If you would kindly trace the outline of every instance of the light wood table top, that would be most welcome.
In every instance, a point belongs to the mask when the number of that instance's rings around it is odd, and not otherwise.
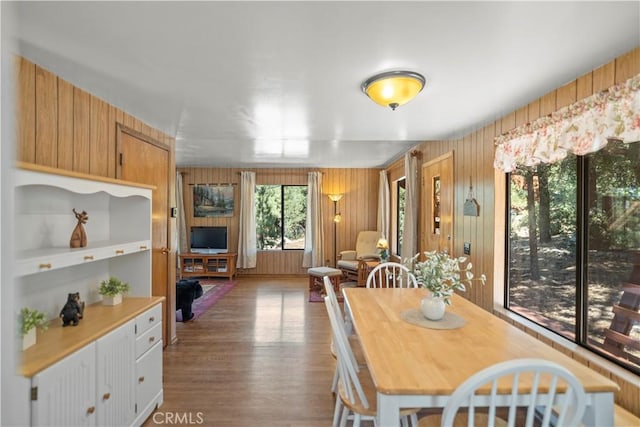
[[[411,324],[400,318],[404,310],[419,308],[421,299],[428,293],[423,289],[381,289],[345,288],[343,292],[356,332],[359,337],[368,366],[379,395],[415,395],[448,396],[465,380],[477,371],[499,362],[519,358],[539,358],[558,362],[576,375],[588,393],[609,393],[611,397],[619,388],[616,383],[529,335],[521,330],[457,295],[452,298],[452,305],[446,308],[467,321],[463,327],[456,329],[429,329]]]
[[[20,369],[20,374],[26,377],[31,377],[88,344],[129,321],[165,299],[164,297],[124,297],[122,303],[115,306],[105,306],[100,303],[90,305],[85,308],[82,318],[77,326],[69,326],[63,327],[60,319],[55,319],[51,321],[47,330],[43,332],[38,328],[37,335],[37,343],[33,346],[22,352],[22,357]]]

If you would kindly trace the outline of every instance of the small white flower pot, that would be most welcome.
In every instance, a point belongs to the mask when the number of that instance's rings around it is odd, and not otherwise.
[[[116,295],[111,297],[107,296],[103,296],[102,303],[103,305],[114,306],[119,304],[122,303],[122,294],[118,294]]]
[[[27,333],[27,334],[22,337],[22,350],[25,350],[32,346],[36,343],[36,329],[38,328],[31,328]]]
[[[435,321],[441,320],[445,314],[446,304],[442,298],[437,297],[427,296],[422,299],[421,304],[421,310],[423,314],[427,319]]]

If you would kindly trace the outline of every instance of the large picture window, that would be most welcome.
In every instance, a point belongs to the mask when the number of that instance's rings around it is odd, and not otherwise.
[[[273,250],[304,249],[305,241],[307,190],[307,186],[293,185],[256,185],[256,218],[257,246],[259,250]]]
[[[562,162],[519,168],[510,173],[508,196],[508,253],[506,305],[509,309],[581,345],[597,352],[636,373],[640,372],[640,326],[637,315],[640,301],[640,143],[610,142],[604,149],[584,156],[569,155]]]

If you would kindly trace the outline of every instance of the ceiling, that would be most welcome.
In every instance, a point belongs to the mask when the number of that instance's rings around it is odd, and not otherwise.
[[[178,166],[234,167],[383,167],[422,141],[458,138],[536,99],[554,89],[640,45],[640,2],[337,2],[205,2],[2,2],[3,38],[8,38],[19,54],[166,133],[176,137],[176,162]],[[377,72],[407,68],[425,75],[426,88],[414,100],[394,111],[375,104],[360,91],[361,82]]]

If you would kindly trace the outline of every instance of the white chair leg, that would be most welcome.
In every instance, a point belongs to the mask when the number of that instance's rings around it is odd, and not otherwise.
[[[360,427],[361,419],[361,415],[356,413],[355,415],[354,413],[353,427]]]
[[[338,395],[336,398],[336,404],[335,404],[333,420],[332,425],[334,427],[338,427],[340,420],[340,416],[342,408],[342,401]]]
[[[342,413],[340,423],[340,427],[346,427],[347,420],[349,412],[349,410],[345,405],[342,410]]]
[[[411,417],[411,425],[414,427],[419,427],[418,418],[416,413],[412,414],[411,413],[410,419]]]
[[[403,427],[409,427],[408,424],[408,418],[407,416],[403,416],[401,419],[401,423]]]
[[[331,389],[332,393],[336,394],[337,396],[338,391],[337,387],[338,383],[338,374],[339,376],[337,362],[336,360],[336,366],[333,377]]]

